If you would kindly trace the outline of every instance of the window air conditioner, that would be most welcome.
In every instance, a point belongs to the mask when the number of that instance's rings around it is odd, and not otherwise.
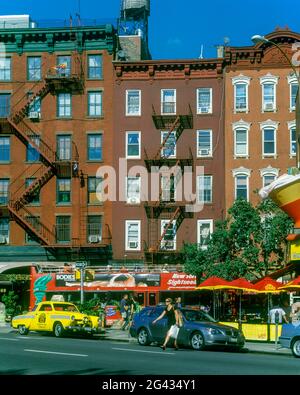
[[[29,113],[29,118],[32,119],[39,119],[40,117],[40,113],[36,111],[32,112]]]
[[[7,242],[7,238],[4,236],[0,236],[0,244],[6,244]]]
[[[139,199],[136,197],[131,197],[127,199],[127,203],[131,204],[135,204],[139,203]]]
[[[129,243],[129,247],[130,249],[134,249],[138,248],[138,242],[136,241],[130,241]]]
[[[210,154],[210,150],[208,149],[200,149],[200,155],[202,156],[206,156]]]
[[[100,237],[97,235],[90,235],[88,238],[89,243],[98,243],[100,241]]]
[[[264,111],[274,111],[274,104],[272,103],[265,103],[264,106]]]
[[[162,246],[161,244],[161,249],[168,250],[174,250],[174,245],[175,247],[174,241],[163,241]]]
[[[209,107],[200,107],[199,110],[200,113],[209,113],[209,109],[210,111]]]

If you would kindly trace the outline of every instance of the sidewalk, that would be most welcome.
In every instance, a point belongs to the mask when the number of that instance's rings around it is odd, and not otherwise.
[[[253,342],[247,341],[244,350],[253,353],[259,353],[281,355],[288,355],[292,356],[291,350],[284,348],[280,348],[280,344],[277,345],[277,349],[275,343]],[[103,334],[96,335],[99,339],[119,342],[125,342],[130,343],[137,344],[137,339],[131,337],[128,331],[123,331],[119,329],[115,329],[107,328]],[[11,327],[10,324],[5,324],[4,326],[0,326],[0,333],[6,333],[15,332],[16,330]]]

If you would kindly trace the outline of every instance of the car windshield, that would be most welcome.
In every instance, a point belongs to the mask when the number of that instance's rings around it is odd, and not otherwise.
[[[215,319],[208,314],[202,311],[186,310],[182,310],[182,312],[187,321],[208,322],[217,322]]]
[[[75,305],[65,304],[54,304],[54,309],[57,311],[63,311],[78,312],[78,310],[76,306]]]

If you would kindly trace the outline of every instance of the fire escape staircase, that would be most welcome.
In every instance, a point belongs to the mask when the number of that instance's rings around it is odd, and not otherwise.
[[[171,196],[170,200],[164,200],[164,193],[161,187],[158,201],[152,203],[146,201],[145,208],[148,219],[148,246],[145,242],[145,252],[153,254],[160,252],[166,252],[164,246],[164,239],[170,229],[175,225],[177,232],[184,219],[193,217],[193,213],[186,212],[185,205],[179,202],[174,201]],[[161,166],[166,165],[182,170],[173,175],[173,188],[175,188],[181,177],[185,166],[189,166],[193,168],[193,158],[191,150],[189,148],[189,158],[183,159],[169,157],[163,154],[163,150],[166,146],[169,138],[174,131],[176,144],[184,129],[193,129],[193,114],[189,105],[189,115],[157,115],[153,107],[153,121],[157,130],[166,130],[168,131],[153,159],[148,157],[146,150],[144,150],[145,157],[145,161],[148,171],[151,171],[152,167],[160,168]],[[162,232],[158,227],[158,220],[161,215],[164,217],[160,219],[169,220]],[[172,177],[169,177],[165,189],[172,193],[171,188]]]
[[[31,104],[37,98],[43,99],[49,93],[53,94],[61,89],[65,91],[71,89],[72,85],[75,86],[74,90],[81,92],[83,85],[82,75],[78,74],[64,77],[60,75],[56,77],[54,73],[48,73],[46,78],[41,82],[36,83],[31,89],[31,96],[25,95],[16,103],[12,109],[11,114],[7,119],[14,133],[25,145],[30,146],[36,150],[39,154],[42,165],[28,177],[30,170],[34,165],[32,165],[14,180],[10,186],[8,208],[12,216],[21,227],[41,244],[47,246],[52,246],[56,244],[56,233],[40,221],[39,217],[33,214],[25,205],[31,202],[34,197],[47,182],[54,176],[59,174],[64,164],[58,160],[55,150],[51,146],[40,134],[35,132],[29,124],[24,119],[28,113]],[[78,167],[79,158],[77,148],[73,142],[72,153],[73,153],[72,160],[66,161],[72,167],[71,172],[71,176],[79,176]],[[27,172],[27,178],[32,178],[33,182],[26,188],[24,173]],[[75,163],[76,167],[72,168]]]

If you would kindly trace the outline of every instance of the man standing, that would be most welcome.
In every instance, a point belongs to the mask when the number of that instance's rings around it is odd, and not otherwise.
[[[288,323],[288,320],[287,320],[285,311],[278,305],[276,305],[269,311],[270,323],[275,324],[277,320],[275,319],[278,318],[278,322],[277,323],[281,324],[283,321],[283,319],[285,323]]]
[[[129,311],[128,294],[125,294],[122,299],[120,303],[120,311],[122,318],[122,322],[121,329],[124,330],[125,330],[126,326],[128,322],[129,315]]]

